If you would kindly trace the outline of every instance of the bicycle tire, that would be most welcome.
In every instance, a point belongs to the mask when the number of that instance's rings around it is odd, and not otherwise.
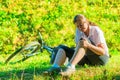
[[[38,41],[35,41],[30,43],[23,47],[22,47],[17,50],[7,58],[5,62],[6,64],[12,60],[15,64],[16,62],[22,62],[22,61],[25,61],[27,59],[32,56],[37,54],[35,52],[37,52],[40,48],[41,47],[40,43]],[[19,57],[18,59],[13,59],[15,56],[18,56]],[[24,52],[24,51],[26,51]],[[19,54],[19,55],[18,55]],[[24,55],[23,54],[24,54]],[[12,59],[13,59],[13,60]]]

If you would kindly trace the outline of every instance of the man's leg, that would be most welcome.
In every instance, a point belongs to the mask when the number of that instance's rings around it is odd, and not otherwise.
[[[78,46],[77,46],[73,56],[72,59],[71,59],[69,64],[68,65],[66,70],[60,73],[61,75],[66,76],[72,74],[75,70],[76,63],[77,65],[81,59],[82,61],[82,59],[85,55],[86,53],[86,49],[82,47],[81,48],[80,42]]]
[[[64,63],[66,59],[66,55],[65,51],[61,48],[60,48],[57,53],[55,60],[53,64],[53,66],[57,64],[59,66],[60,66]]]
[[[60,66],[64,63],[66,59],[66,55],[64,49],[60,48],[57,53],[56,58],[55,56],[55,60],[51,68],[44,72],[45,74],[57,72],[61,72],[61,70]]]
[[[77,49],[79,50],[76,50],[71,60],[70,61],[71,64],[74,65],[78,64],[79,61],[84,57],[86,50],[82,47],[80,48]]]

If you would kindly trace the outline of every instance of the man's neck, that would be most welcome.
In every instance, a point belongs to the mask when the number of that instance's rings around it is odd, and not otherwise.
[[[89,34],[90,26],[88,26],[88,28],[86,32],[85,33],[85,34],[88,38]]]

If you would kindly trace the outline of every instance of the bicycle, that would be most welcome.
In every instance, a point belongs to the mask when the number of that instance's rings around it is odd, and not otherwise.
[[[52,65],[53,63],[58,50],[61,46],[65,46],[64,45],[60,45],[56,47],[51,47],[47,45],[46,44],[43,39],[41,34],[40,33],[39,31],[39,39],[36,41],[34,41],[24,46],[23,46],[10,55],[5,61],[5,65],[6,64],[12,60],[16,63],[16,62],[20,62],[24,61],[33,56],[39,54],[43,52],[43,50],[47,50],[48,52],[49,54],[50,52],[50,59],[51,57],[50,62]],[[16,56],[20,57],[19,58],[19,60],[17,57],[17,59],[12,59],[15,57]]]

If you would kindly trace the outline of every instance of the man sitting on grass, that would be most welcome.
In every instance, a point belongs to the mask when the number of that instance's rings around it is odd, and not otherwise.
[[[75,36],[76,48],[74,49],[72,49],[66,46],[62,46],[58,51],[54,62],[51,68],[46,71],[46,73],[50,73],[54,71],[56,71],[62,75],[65,76],[71,75],[74,71],[75,73],[76,68],[74,67],[78,64],[79,65],[89,64],[87,65],[104,65],[108,62],[109,58],[108,48],[102,31],[98,26],[91,22],[86,19],[83,15],[79,14],[75,16],[73,22],[75,24],[76,28],[76,38]],[[66,58],[67,56],[69,60],[69,62],[66,69],[62,71],[61,70],[60,66],[65,62]]]

